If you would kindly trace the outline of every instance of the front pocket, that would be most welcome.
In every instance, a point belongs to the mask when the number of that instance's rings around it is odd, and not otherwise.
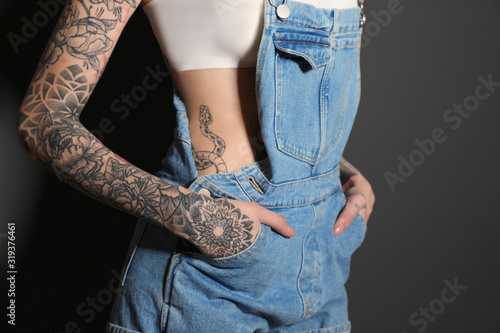
[[[276,92],[275,127],[276,142],[279,150],[287,154],[314,165],[320,162],[342,136],[342,130],[344,126],[344,117],[349,99],[349,85],[351,78],[359,78],[358,74],[351,70],[358,54],[355,49],[359,44],[359,32],[332,34],[323,31],[283,26],[273,34],[273,42],[276,50],[275,61]]]
[[[198,222],[191,227],[196,231],[197,236],[189,240],[182,240],[179,242],[178,251],[186,253],[197,253],[208,260],[216,262],[239,260],[242,257],[248,256],[265,235],[265,231],[262,224],[246,216],[245,213],[231,204],[227,207],[225,202],[220,200],[237,200],[228,193],[211,188],[193,186],[194,183],[188,188],[199,193],[204,189],[207,196],[218,202],[217,204],[203,203],[196,208],[197,213],[192,215]],[[258,232],[254,239],[251,242],[248,237],[248,233],[253,233]],[[214,256],[209,256],[201,251],[206,247],[210,253],[214,253]],[[217,252],[218,248],[223,249],[223,252]]]

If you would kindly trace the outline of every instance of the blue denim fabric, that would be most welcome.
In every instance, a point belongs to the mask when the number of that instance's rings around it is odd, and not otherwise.
[[[258,58],[256,87],[263,139],[268,157],[234,172],[199,176],[192,156],[186,109],[176,89],[174,95],[178,124],[174,140],[157,176],[195,191],[208,190],[212,197],[254,201],[284,216],[296,232],[296,237],[287,239],[262,224],[259,235],[251,247],[238,254],[218,259],[205,258],[193,245],[158,226],[139,220],[124,269],[122,287],[117,295],[107,332],[117,333],[196,332],[314,332],[331,333],[350,332],[345,284],[348,277],[351,255],[362,244],[367,226],[358,213],[352,224],[338,237],[333,236],[333,225],[346,200],[341,189],[338,164],[351,129],[358,106],[360,89],[359,60],[360,42],[359,9],[328,10],[289,0],[291,15],[285,23],[278,20],[273,7],[266,1],[264,27]]]

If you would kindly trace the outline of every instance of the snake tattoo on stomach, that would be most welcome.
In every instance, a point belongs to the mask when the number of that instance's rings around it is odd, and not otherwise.
[[[191,143],[191,148],[197,170],[205,170],[213,165],[216,169],[216,173],[222,173],[227,172],[227,166],[225,162],[222,158],[222,156],[226,148],[226,144],[224,140],[209,129],[208,126],[212,124],[213,118],[209,109],[206,105],[201,105],[199,114],[200,128],[201,131],[204,136],[214,143],[214,149],[211,151],[196,151],[193,145]]]

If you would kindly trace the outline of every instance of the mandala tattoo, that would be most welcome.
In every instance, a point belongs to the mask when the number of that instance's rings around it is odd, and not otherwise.
[[[112,49],[114,44],[113,40],[108,37],[107,33],[115,28],[117,24],[117,20],[122,21],[122,7],[119,5],[126,1],[131,7],[136,8],[137,6],[136,0],[89,0],[93,5],[87,6],[84,0],[78,0],[80,7],[71,2],[66,6],[52,34],[40,61],[35,73],[34,80],[37,81],[42,78],[48,65],[53,64],[59,59],[66,49],[67,53],[76,58],[83,60],[83,66],[86,68],[92,67],[95,71],[99,73],[101,69],[100,56]],[[118,19],[104,19],[100,17],[107,11],[112,13]],[[81,8],[85,12],[86,16],[81,18]]]
[[[249,247],[253,238],[252,234],[254,222],[242,213],[231,203],[225,199],[214,200],[199,194],[182,192],[179,187],[152,175],[132,165],[112,152],[94,137],[78,120],[81,112],[95,85],[88,83],[82,68],[77,65],[71,65],[57,74],[48,72],[44,80],[32,83],[25,97],[18,120],[20,136],[27,150],[35,153],[38,158],[66,182],[84,193],[121,210],[164,226],[179,236],[183,237],[199,247],[204,254],[211,257],[221,257],[237,253]]]
[[[196,195],[197,202],[189,206],[189,210],[192,217],[191,223],[193,232],[188,239],[195,244],[206,254],[212,257],[222,257],[238,253],[246,249],[251,245],[253,237],[252,233],[254,222],[245,215],[226,199],[216,200],[212,200],[204,196]]]
[[[203,135],[214,143],[214,149],[211,151],[196,151],[192,144],[191,147],[197,170],[204,170],[214,165],[217,173],[227,172],[227,167],[224,160],[221,158],[226,148],[226,144],[224,140],[209,129],[208,126],[213,123],[213,119],[209,109],[206,105],[201,105],[199,115],[200,129]]]

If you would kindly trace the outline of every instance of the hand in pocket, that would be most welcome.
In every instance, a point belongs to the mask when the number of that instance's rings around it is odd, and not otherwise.
[[[284,217],[265,208],[254,202],[231,200],[223,198],[215,199],[195,193],[191,193],[186,196],[184,201],[181,215],[174,216],[171,226],[173,231],[187,239],[199,248],[202,253],[211,258],[218,258],[225,257],[239,253],[251,246],[257,237],[261,223],[268,225],[276,231],[286,237],[296,236],[293,230],[287,223]]]

